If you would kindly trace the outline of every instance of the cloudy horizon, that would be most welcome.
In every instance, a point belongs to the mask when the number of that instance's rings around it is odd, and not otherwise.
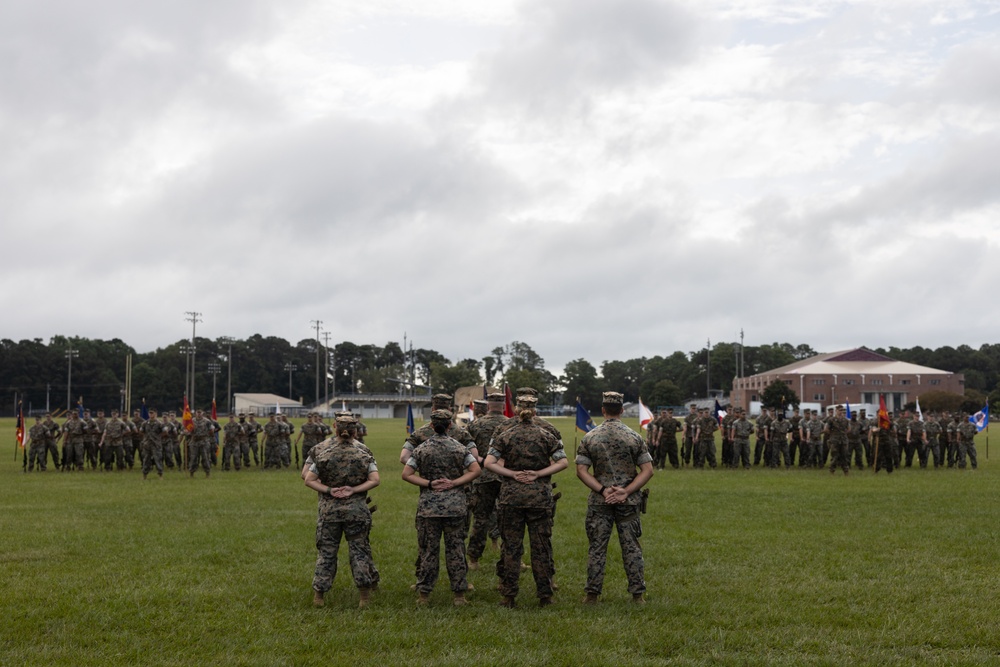
[[[1000,243],[1000,120],[1000,3],[950,1],[600,0],[470,3],[453,0],[340,2],[224,0],[212,3],[45,0],[0,6],[0,80],[6,93],[0,101],[0,208],[5,236],[2,338],[119,338],[143,352],[190,337],[186,311],[202,312],[199,336],[273,335],[294,342],[316,336],[311,320],[322,320],[331,340],[382,345],[407,338],[452,360],[480,357],[513,340],[526,342],[556,371],[575,358],[599,362],[702,349],[710,341],[785,342],[831,351],[858,347],[977,345],[996,340],[981,293],[1000,280],[1000,264],[990,260]]]

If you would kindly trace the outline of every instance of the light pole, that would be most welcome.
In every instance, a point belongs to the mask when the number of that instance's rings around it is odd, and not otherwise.
[[[324,341],[324,347],[326,358],[324,368],[324,397],[325,409],[329,409],[329,387],[330,383],[329,379],[330,361],[330,356],[329,341],[331,333],[328,331],[323,331]]]
[[[287,362],[283,369],[289,373],[289,398],[292,399],[292,376],[293,372],[297,370],[297,366],[291,362]]]
[[[202,313],[194,311],[186,311],[186,321],[192,322],[192,334],[190,348],[190,389],[188,393],[190,406],[193,408],[195,401],[194,397],[195,383],[195,354],[196,324],[202,321],[200,317]]]
[[[72,360],[74,357],[78,357],[78,350],[75,350],[70,347],[65,353],[65,358],[66,356],[68,364],[67,377],[67,411],[71,410],[71,387],[72,365]]]
[[[191,379],[192,369],[192,358],[194,350],[194,345],[182,345],[180,348],[180,354],[184,354],[186,357],[186,364],[185,385],[184,394],[188,397],[189,405],[191,404],[191,398],[189,392],[192,383]]]
[[[213,388],[212,399],[214,404],[216,398],[216,383],[217,377],[221,370],[220,365],[216,362],[210,362],[208,365],[208,372],[212,375],[213,379]]]
[[[233,404],[232,383],[232,345],[235,341],[234,337],[224,336],[220,338],[220,342],[228,346],[227,358],[228,372],[227,401],[227,413],[232,412],[234,408]]]

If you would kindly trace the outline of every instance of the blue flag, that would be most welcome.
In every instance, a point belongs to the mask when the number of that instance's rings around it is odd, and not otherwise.
[[[414,432],[415,428],[414,418],[412,408],[412,404],[408,403],[407,411],[407,415],[406,428],[408,434],[412,434]]]
[[[969,417],[969,421],[975,424],[979,432],[988,427],[989,421],[989,405],[988,404],[980,411]]]
[[[83,419],[84,415],[84,408],[82,396],[78,399],[78,415],[80,419]]]
[[[595,425],[589,413],[582,405],[578,399],[576,405],[576,428],[585,433],[594,429]]]
[[[143,420],[148,421],[149,419],[149,412],[144,398],[143,397],[141,408],[140,415]]]
[[[846,417],[849,421],[852,417],[852,414],[850,405],[849,400],[846,404]]]

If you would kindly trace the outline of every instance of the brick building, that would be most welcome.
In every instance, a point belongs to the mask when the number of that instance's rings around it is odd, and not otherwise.
[[[964,394],[964,375],[895,360],[864,348],[819,355],[749,377],[735,379],[731,397],[732,405],[750,409],[752,402],[759,401],[764,389],[775,380],[782,380],[795,391],[803,403],[818,403],[824,406],[849,402],[853,405],[878,405],[880,393],[885,396],[887,409],[892,412],[901,409],[904,404],[915,401],[921,393],[936,391]]]

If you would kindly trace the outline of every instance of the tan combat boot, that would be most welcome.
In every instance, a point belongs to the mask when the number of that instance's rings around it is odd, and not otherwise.
[[[315,607],[323,607],[325,603],[324,600],[324,593],[318,590],[314,590],[313,605]]]
[[[586,605],[596,605],[598,602],[598,595],[591,593],[587,593],[585,598],[583,599],[582,603]]]
[[[429,604],[429,594],[421,592],[418,598],[416,603],[418,607],[427,607]]]
[[[458,607],[467,605],[468,603],[464,593],[460,592],[456,592],[454,595],[453,604],[454,606]]]
[[[498,604],[500,607],[513,609],[516,605],[514,597],[510,596],[505,596]]]
[[[359,588],[359,608],[362,609],[369,607],[370,599],[371,589],[366,587],[362,588]]]

